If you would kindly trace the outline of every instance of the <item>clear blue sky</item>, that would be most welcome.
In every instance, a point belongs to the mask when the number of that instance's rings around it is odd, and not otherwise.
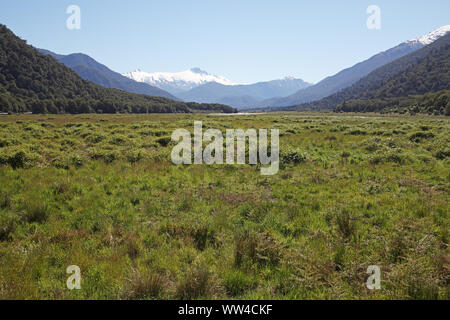
[[[195,67],[199,67],[211,73],[224,76],[233,81],[245,83],[275,79],[290,75],[312,82],[316,82],[341,70],[404,41],[427,33],[443,25],[450,24],[450,0],[347,0],[343,1],[329,0],[130,0],[57,0],[0,0],[0,21],[33,46],[64,54],[83,52],[118,72],[127,72],[139,68],[147,72],[164,71],[176,72]],[[369,30],[366,26],[366,8],[373,4],[381,7],[382,30]],[[73,3],[81,8],[81,30],[67,30],[66,25],[66,8]]]

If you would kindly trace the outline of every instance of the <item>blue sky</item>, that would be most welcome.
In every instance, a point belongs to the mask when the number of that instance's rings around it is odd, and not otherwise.
[[[348,0],[344,1],[326,0],[280,0],[276,1],[256,0],[107,0],[38,0],[0,0],[0,23],[5,24],[19,36],[34,46],[64,54],[78,52],[84,52],[117,72],[128,72],[138,68],[147,72],[164,71],[176,72],[195,67],[199,67],[211,73],[224,76],[235,82],[246,83],[276,79],[291,75],[312,82],[316,82],[339,71],[404,41],[427,33],[443,25],[450,24],[450,1],[446,0],[388,0]],[[81,7],[81,30],[67,30],[66,25],[66,8],[73,4]],[[369,5],[378,5],[381,9],[381,30],[369,30],[366,26],[367,15],[366,10]]]

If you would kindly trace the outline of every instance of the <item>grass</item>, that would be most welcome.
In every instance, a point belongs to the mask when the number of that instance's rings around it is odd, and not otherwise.
[[[166,115],[28,115],[0,117],[0,299],[359,299],[450,299],[450,252],[448,246],[449,237],[450,131],[449,119],[444,117],[287,113],[252,116]],[[193,131],[194,120],[202,120],[204,129],[257,128],[280,129],[280,172],[273,176],[261,176],[259,167],[254,165],[207,165],[174,166],[170,160],[172,131],[181,127]],[[368,265],[379,265],[382,272],[382,290],[372,291],[365,287]],[[69,291],[66,287],[68,265],[79,265],[82,273],[81,290]]]

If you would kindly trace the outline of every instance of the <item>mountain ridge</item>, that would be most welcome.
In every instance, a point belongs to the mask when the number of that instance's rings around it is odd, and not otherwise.
[[[422,99],[422,95],[430,94],[445,90],[450,90],[450,32],[442,37],[421,49],[400,58],[375,70],[351,86],[320,100],[310,103],[279,109],[283,110],[331,110],[336,108],[341,111],[349,111],[352,104],[354,108],[362,109],[365,102],[368,108],[375,109],[380,109],[379,105],[403,105],[407,103],[414,103],[413,95],[417,95],[416,101]],[[445,105],[439,106],[441,114]],[[382,103],[381,99],[388,100]]]
[[[286,107],[298,105],[322,99],[350,86],[376,69],[408,54],[417,51],[425,46],[423,42],[437,39],[450,31],[450,25],[439,28],[421,37],[404,42],[394,47],[379,53],[367,59],[341,71],[334,75],[326,78],[314,85],[304,89],[302,89],[290,96],[282,98],[269,99],[262,102],[261,106],[268,107]]]
[[[237,108],[242,108],[257,107],[262,101],[271,97],[287,95],[296,91],[301,88],[305,88],[311,85],[300,79],[296,79],[293,77],[284,77],[286,78],[269,81],[263,81],[251,84],[227,85],[219,84],[214,82],[208,83],[192,89],[188,92],[180,93],[179,97],[186,101],[204,102],[213,103],[225,103]]]
[[[74,53],[67,55],[61,55],[45,49],[38,49],[41,53],[49,55],[73,70],[84,79],[105,87],[112,88],[134,93],[168,98],[174,100],[180,100],[177,97],[161,89],[148,84],[134,81],[110,69],[106,66],[97,61],[88,55],[81,53]]]

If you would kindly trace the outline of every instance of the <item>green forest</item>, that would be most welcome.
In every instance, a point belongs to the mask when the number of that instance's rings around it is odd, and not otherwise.
[[[425,114],[442,115],[450,116],[450,90],[444,90],[434,93],[429,93],[422,95],[412,95],[404,97],[379,98],[373,99],[358,99],[347,101],[337,106],[335,110],[337,112],[374,112],[387,113],[414,114],[421,113]]]

